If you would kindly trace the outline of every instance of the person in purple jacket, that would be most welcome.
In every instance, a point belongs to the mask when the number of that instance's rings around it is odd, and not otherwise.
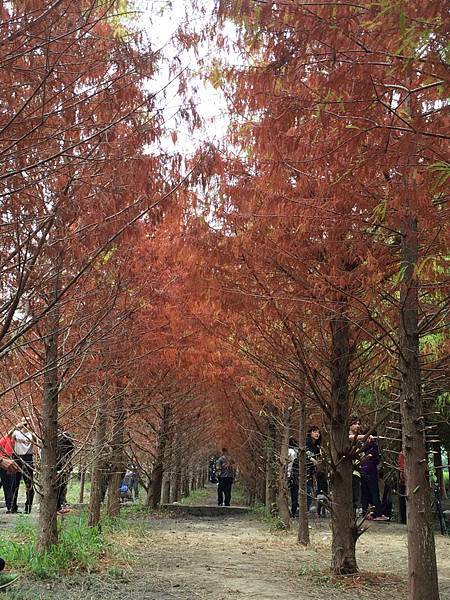
[[[378,445],[376,439],[371,439],[364,447],[364,457],[361,462],[360,468],[361,478],[361,501],[363,513],[367,515],[366,519],[380,521],[388,521],[389,518],[382,514],[382,507],[379,494],[378,471],[378,466],[380,462],[380,454]],[[368,515],[369,506],[373,506],[373,513]]]

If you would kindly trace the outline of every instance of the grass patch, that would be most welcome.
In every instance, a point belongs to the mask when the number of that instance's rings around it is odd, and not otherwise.
[[[264,504],[257,502],[251,509],[251,514],[255,516],[255,518],[268,524],[270,529],[273,531],[281,531],[286,529],[282,520],[277,514],[273,514],[268,512]]]
[[[72,475],[71,479],[70,479],[67,491],[67,502],[70,504],[79,504],[80,486],[81,488],[80,481],[76,475]],[[86,479],[84,489],[84,503],[88,503],[90,495],[91,481]]]
[[[89,571],[94,569],[100,556],[105,552],[108,543],[105,537],[105,532],[114,525],[108,523],[106,527],[87,528],[87,518],[84,514],[80,516],[69,515],[62,520],[59,531],[59,543],[46,552],[37,551],[37,527],[24,517],[18,520],[14,533],[8,535],[8,539],[1,537],[0,542],[0,554],[5,559],[9,569],[18,569],[23,572],[29,573],[40,579],[52,579],[63,573],[72,573],[78,571]]]
[[[190,505],[202,504],[209,495],[209,490],[206,488],[199,488],[192,491],[189,496],[182,498],[180,502],[183,504]]]
[[[247,505],[247,497],[245,492],[240,482],[239,481],[235,483],[234,482],[232,489],[232,504],[236,505],[243,506]]]

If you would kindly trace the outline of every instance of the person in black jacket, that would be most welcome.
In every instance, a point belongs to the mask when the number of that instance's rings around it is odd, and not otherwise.
[[[321,453],[321,433],[319,427],[313,426],[308,431],[306,442],[307,466],[307,508],[309,512],[314,496],[314,492],[317,470],[317,465],[320,459]]]
[[[294,518],[296,517],[298,508],[299,484],[299,459],[298,454],[292,464],[291,468],[288,482],[291,496],[291,517]]]

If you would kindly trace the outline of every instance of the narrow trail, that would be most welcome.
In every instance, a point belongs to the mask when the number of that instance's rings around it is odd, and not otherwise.
[[[213,517],[194,517],[187,515],[159,514],[131,519],[131,529],[115,533],[113,542],[118,551],[101,565],[101,572],[73,575],[48,583],[29,583],[22,580],[16,591],[4,595],[5,600],[121,600],[128,597],[134,600],[192,600],[196,599],[225,600],[325,600],[374,600],[400,600],[406,597],[406,532],[402,526],[382,523],[374,524],[358,543],[358,559],[362,575],[345,583],[332,581],[328,575],[331,536],[329,519],[313,521],[311,532],[312,544],[308,550],[297,546],[295,533],[271,532],[267,524],[259,522],[253,515]],[[450,539],[436,536],[441,585],[441,600],[450,600]],[[215,504],[215,487],[210,485],[208,498],[201,503],[210,506]]]

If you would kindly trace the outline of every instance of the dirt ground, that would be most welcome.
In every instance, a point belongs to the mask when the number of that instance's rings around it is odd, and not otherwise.
[[[4,600],[117,600],[130,597],[134,600],[186,600],[190,599],[233,600],[253,599],[264,600],[348,600],[357,598],[363,600],[400,600],[406,597],[406,534],[404,526],[388,523],[373,523],[358,543],[358,561],[361,573],[356,577],[334,582],[328,574],[331,535],[329,519],[315,520],[311,523],[311,547],[305,550],[297,545],[295,531],[288,533],[275,533],[251,515],[231,518],[162,516],[145,517],[134,522],[129,532],[115,534],[115,553],[106,559],[99,573],[73,575],[50,583],[27,582],[23,578],[7,593],[3,593]],[[450,539],[438,535],[436,539],[442,600],[450,600]]]

